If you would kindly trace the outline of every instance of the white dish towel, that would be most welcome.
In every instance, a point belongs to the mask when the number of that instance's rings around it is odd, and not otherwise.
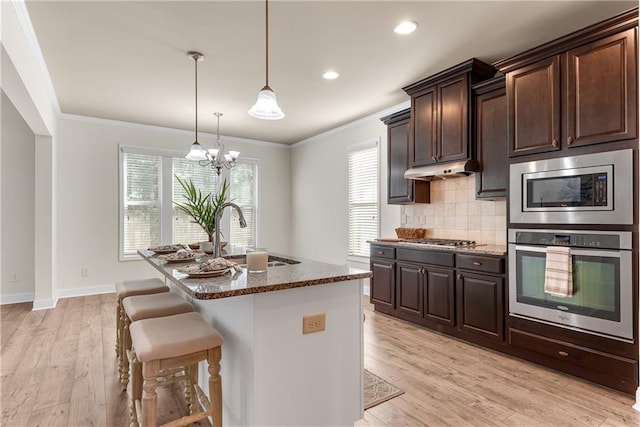
[[[551,295],[559,297],[569,297],[573,295],[573,288],[572,265],[571,251],[569,247],[551,246],[553,247],[547,247],[546,258],[544,292]]]

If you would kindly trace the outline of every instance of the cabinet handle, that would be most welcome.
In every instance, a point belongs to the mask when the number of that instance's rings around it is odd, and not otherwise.
[[[435,161],[437,161],[437,157],[436,156],[432,156],[432,160]]]
[[[482,263],[477,261],[475,261],[474,260],[473,265],[478,266],[482,265]]]
[[[384,255],[384,251],[378,251],[378,254],[382,255],[383,253]]]
[[[568,145],[572,145],[574,141],[572,137],[570,135],[567,139],[567,143]]]
[[[419,270],[420,275],[421,274],[425,274],[425,270],[422,266]]]
[[[561,356],[565,357],[569,355],[570,354],[564,351],[560,351],[558,352]]]
[[[553,139],[552,142],[552,146],[555,148],[557,148],[559,145],[558,141],[555,139]]]
[[[462,280],[462,275],[459,273],[458,272],[457,278],[458,280]]]

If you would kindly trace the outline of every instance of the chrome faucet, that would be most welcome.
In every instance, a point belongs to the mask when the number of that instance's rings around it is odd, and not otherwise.
[[[220,206],[217,211],[214,220],[215,231],[214,252],[213,254],[215,258],[222,256],[221,255],[220,226],[220,218],[225,208],[230,206],[238,212],[239,216],[239,224],[241,228],[246,228],[247,224],[243,214],[240,208],[237,204],[231,202],[227,202]]]

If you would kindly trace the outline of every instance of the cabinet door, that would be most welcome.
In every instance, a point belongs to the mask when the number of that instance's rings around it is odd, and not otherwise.
[[[412,138],[410,138],[410,161],[412,166],[420,166],[435,163],[436,159],[436,150],[437,112],[437,93],[435,86],[412,97]]]
[[[397,310],[405,314],[419,318],[423,318],[423,300],[422,267],[415,265],[397,262],[397,277],[396,281],[397,299]]]
[[[556,150],[560,150],[560,119],[561,115],[560,98],[560,59],[557,55],[518,70],[508,73],[506,79],[506,85],[508,108],[508,117],[509,157]]]
[[[488,198],[493,199],[506,197],[506,190],[509,170],[507,162],[508,153],[507,126],[507,102],[505,88],[503,87],[477,96],[475,101],[476,127],[476,144],[477,158],[481,166],[481,171],[476,174],[476,199]]]
[[[468,159],[468,94],[469,88],[467,74],[442,83],[438,85],[438,117],[437,121],[438,125],[438,132],[436,138],[436,157],[439,162]]]
[[[568,147],[572,147],[633,138],[637,137],[637,94],[636,83],[637,79],[636,40],[636,29],[632,29],[580,47],[567,52],[567,126],[566,135]]]
[[[496,340],[503,341],[504,337],[504,279],[500,277],[473,274],[462,272],[457,275],[457,319],[458,329],[487,337]]]
[[[394,265],[394,261],[375,260],[371,260],[371,271],[373,272],[373,276],[371,279],[371,287],[370,292],[371,296],[370,301],[378,308],[382,308],[388,310],[393,310],[395,303],[394,293],[395,286]]]
[[[388,138],[388,204],[408,203],[413,201],[413,188],[411,181],[404,178],[404,172],[407,170],[409,161],[409,119],[389,125],[387,134]]]
[[[424,267],[425,290],[424,291],[425,319],[437,321],[449,325],[453,325],[455,321],[454,281],[454,274],[453,270],[430,267]]]

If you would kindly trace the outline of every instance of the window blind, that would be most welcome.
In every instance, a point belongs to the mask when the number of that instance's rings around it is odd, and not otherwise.
[[[351,150],[348,154],[348,256],[369,257],[369,246],[366,240],[372,240],[378,237],[378,151],[377,146]]]
[[[230,172],[231,200],[240,207],[247,223],[247,227],[242,229],[239,225],[239,219],[236,211],[232,209],[231,226],[231,233],[230,240],[232,244],[238,246],[251,247],[256,245],[257,217],[257,163],[238,163]]]
[[[256,246],[258,212],[257,206],[258,196],[257,178],[259,170],[259,164],[253,160],[240,161],[231,171],[225,169],[220,177],[210,167],[202,167],[196,162],[189,161],[181,157],[182,153],[169,150],[121,146],[120,167],[121,184],[120,189],[120,260],[138,259],[137,250],[165,243],[193,243],[207,240],[208,236],[191,217],[177,209],[173,201],[184,202],[184,192],[175,175],[186,181],[191,179],[196,187],[204,193],[217,193],[225,178],[229,180],[228,200],[233,201],[241,207],[249,226],[243,230],[239,227],[237,214],[230,209],[222,218],[221,231],[224,239],[234,245],[245,246]]]
[[[160,202],[159,197],[161,166],[161,160],[159,156],[123,153],[124,177],[123,223],[124,231],[124,237],[122,247],[123,255],[134,255],[138,249],[147,248],[159,241],[160,229]]]

